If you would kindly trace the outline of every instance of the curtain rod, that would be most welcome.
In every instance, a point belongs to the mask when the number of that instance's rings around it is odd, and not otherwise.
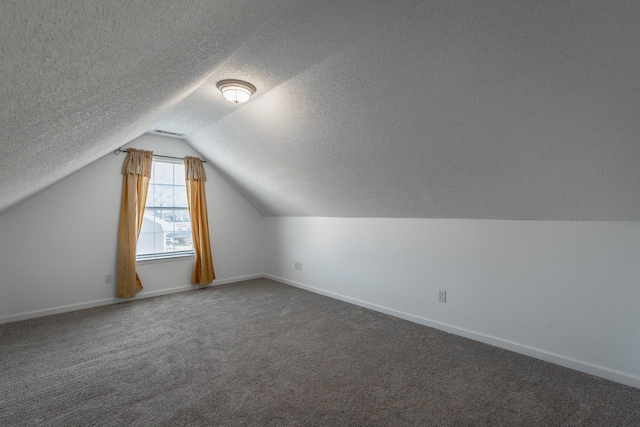
[[[162,158],[175,159],[182,160],[184,159],[179,157],[169,156],[163,155],[153,154],[153,157],[158,157]],[[114,154],[118,155],[120,153],[128,153],[128,150],[124,150],[120,148],[116,150],[115,149]],[[206,160],[201,159],[199,160],[203,163],[206,163]]]

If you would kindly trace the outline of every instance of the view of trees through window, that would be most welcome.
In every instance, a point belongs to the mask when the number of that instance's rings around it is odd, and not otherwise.
[[[137,255],[156,255],[180,252],[189,252],[193,250],[191,229],[186,192],[184,165],[180,163],[175,163],[163,161],[158,161],[154,159],[153,163],[141,233],[137,245]]]

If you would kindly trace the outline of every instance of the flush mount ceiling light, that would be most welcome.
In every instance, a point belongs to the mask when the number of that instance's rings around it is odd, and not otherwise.
[[[225,99],[233,103],[237,104],[246,102],[256,90],[255,86],[247,82],[233,79],[226,79],[218,82],[216,86],[222,93]]]

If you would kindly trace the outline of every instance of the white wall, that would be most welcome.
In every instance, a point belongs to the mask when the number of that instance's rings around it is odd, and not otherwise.
[[[121,171],[124,155],[109,154],[0,216],[0,319],[0,323],[114,302],[115,284],[104,284],[104,275],[115,271],[118,220],[122,179]],[[260,275],[264,269],[262,258],[262,216],[210,167],[205,165],[208,180],[206,186],[213,259],[217,278],[214,284],[222,283]],[[192,258],[139,265],[137,270],[145,288],[136,298],[190,289]],[[126,146],[149,149],[159,154],[181,157],[197,154],[183,141],[144,134]]]
[[[411,320],[640,388],[640,222],[566,222],[412,219],[299,218],[265,217],[265,236],[270,248],[266,263],[268,275],[281,281]],[[438,303],[438,290],[447,290],[447,303]],[[294,269],[295,261],[303,263],[302,272]]]

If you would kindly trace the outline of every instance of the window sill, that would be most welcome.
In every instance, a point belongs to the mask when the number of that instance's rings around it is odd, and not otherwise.
[[[141,265],[157,263],[161,263],[178,261],[193,260],[195,256],[195,253],[191,252],[190,253],[172,254],[154,256],[139,258],[136,259],[136,265]]]

